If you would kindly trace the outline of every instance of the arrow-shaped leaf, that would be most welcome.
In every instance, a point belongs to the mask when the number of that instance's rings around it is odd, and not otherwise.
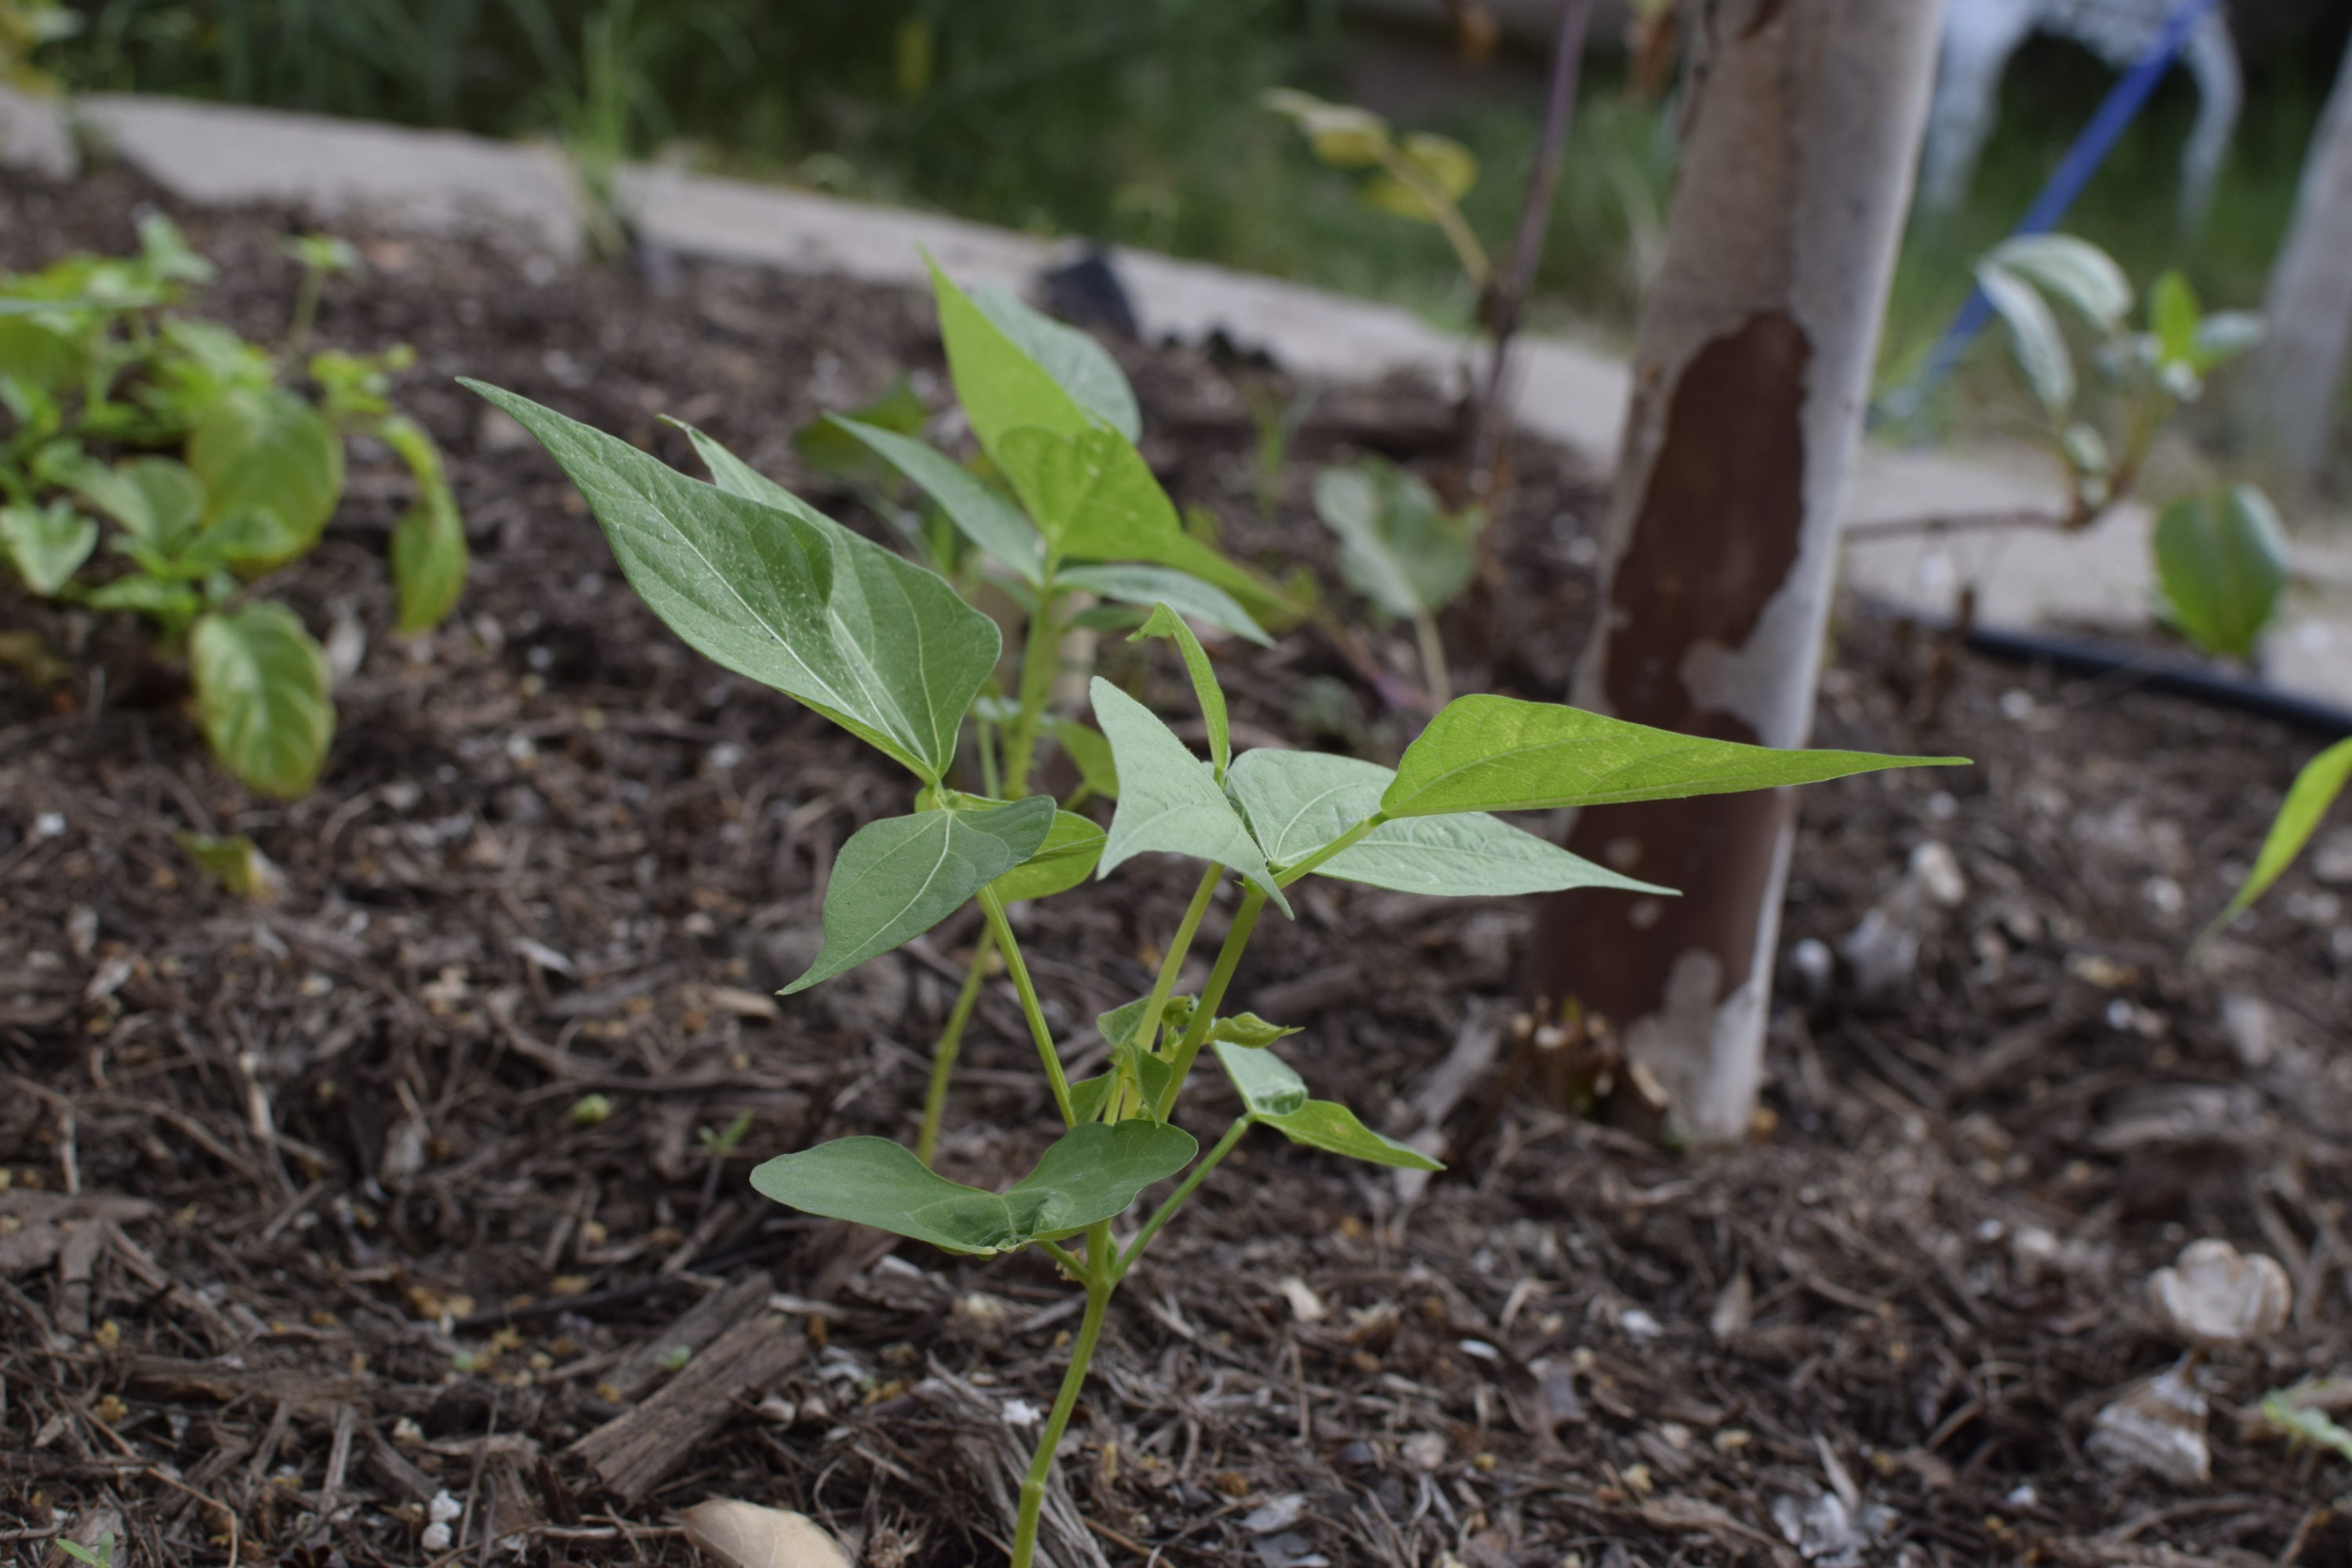
[[[1030,858],[1046,837],[1056,814],[1051,797],[1041,795],[979,811],[931,811],[871,822],[850,837],[835,861],[822,908],[825,942],[814,965],[780,994],[790,994],[805,989],[914,938],[946,918],[982,888]]]
[[[1441,1170],[1443,1165],[1406,1145],[1370,1131],[1345,1105],[1310,1099],[1302,1079],[1269,1050],[1221,1041],[1213,1045],[1219,1058],[1254,1119],[1282,1132],[1294,1142],[1378,1164],[1428,1171]]]
[[[1228,866],[1265,890],[1287,915],[1290,911],[1244,820],[1216,784],[1208,769],[1148,710],[1097,676],[1090,685],[1096,720],[1112,747],[1121,792],[1097,874],[1105,875],[1138,853],[1156,851],[1185,855]]]
[[[1685,735],[1616,720],[1573,708],[1476,694],[1448,703],[1407,750],[1380,804],[1391,818],[1465,812],[1541,809],[1683,797],[1804,784],[1891,767],[1967,765],[1958,757],[1906,757],[1829,750],[1781,750]]]
[[[1229,721],[1226,702],[1220,684],[1205,651],[1189,626],[1167,604],[1160,604],[1129,640],[1133,641],[1150,637],[1166,637],[1178,646],[1202,710],[1215,778],[1223,783],[1231,760]]]

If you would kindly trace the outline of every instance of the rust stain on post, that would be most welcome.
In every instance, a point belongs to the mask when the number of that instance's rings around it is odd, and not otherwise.
[[[1740,650],[1798,561],[1803,523],[1805,454],[1801,416],[1811,352],[1806,335],[1784,311],[1766,311],[1710,342],[1686,363],[1670,391],[1663,433],[1628,547],[1613,571],[1603,691],[1615,716],[1679,731],[1752,743],[1759,738],[1743,718],[1700,705],[1682,679],[1685,657],[1697,645]],[[1716,957],[1718,1002],[1748,981],[1753,962],[1757,914],[1773,870],[1773,851],[1790,807],[1784,791],[1591,808],[1581,814],[1568,844],[1576,854],[1683,891],[1680,900],[1549,900],[1530,953],[1549,972],[1530,975],[1536,991],[1555,996],[1570,994],[1622,1025],[1660,1011],[1675,960],[1696,948]]]

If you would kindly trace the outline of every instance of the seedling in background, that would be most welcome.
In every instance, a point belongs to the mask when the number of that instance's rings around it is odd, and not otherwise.
[[[1370,205],[1404,218],[1430,223],[1443,233],[1474,289],[1484,294],[1494,273],[1486,250],[1463,216],[1458,203],[1477,182],[1477,162],[1468,148],[1450,138],[1419,131],[1396,134],[1382,117],[1358,106],[1329,102],[1294,89],[1270,89],[1260,100],[1265,108],[1291,121],[1306,137],[1317,158],[1330,167],[1350,171],[1377,170],[1359,189],[1360,197]]]
[[[336,722],[326,657],[291,609],[257,595],[258,582],[315,547],[343,492],[345,440],[366,436],[391,447],[410,469],[415,503],[394,529],[391,549],[401,631],[426,630],[455,607],[468,565],[463,525],[436,447],[421,426],[391,406],[388,380],[414,359],[404,348],[370,356],[320,352],[300,363],[313,390],[291,390],[324,276],[356,264],[343,242],[313,236],[293,244],[304,271],[288,348],[276,355],[216,323],[173,309],[215,271],[163,217],[141,223],[142,253],[131,258],[73,256],[37,273],[0,277],[0,404],[11,421],[0,446],[0,560],[31,595],[142,616],[154,628],[161,655],[187,663],[196,715],[220,763],[256,791],[287,799],[308,792],[322,763]]]
[[[93,1547],[86,1547],[79,1543],[60,1538],[55,1542],[59,1551],[75,1562],[88,1565],[91,1568],[112,1568],[117,1538],[110,1531],[100,1535]]]
[[[1001,1193],[945,1179],[898,1142],[853,1137],[768,1160],[751,1173],[754,1189],[786,1205],[981,1258],[1036,1247],[1085,1289],[1085,1306],[1065,1376],[1021,1488],[1012,1564],[1030,1568],[1050,1473],[1118,1286],[1219,1162],[1261,1123],[1301,1145],[1383,1165],[1433,1170],[1426,1156],[1373,1132],[1340,1102],[1315,1100],[1272,1048],[1284,1029],[1223,1007],[1243,955],[1267,904],[1289,914],[1286,889],[1310,873],[1441,897],[1604,887],[1662,894],[1487,815],[1778,786],[1930,761],[1833,752],[1783,752],[1667,733],[1562,707],[1481,695],[1455,700],[1391,768],[1349,757],[1259,747],[1235,754],[1215,669],[1174,603],[1162,599],[1138,635],[1171,638],[1190,677],[1209,755],[1203,761],[1145,705],[1097,677],[1089,696],[1119,787],[1108,831],[1025,788],[1061,598],[1076,559],[1151,562],[1246,592],[1262,586],[1192,539],[1135,448],[1131,398],[1072,342],[977,303],[942,278],[937,280],[951,373],[972,428],[1026,509],[1019,511],[939,453],[868,436],[1037,602],[1004,763],[1005,795],[967,794],[950,782],[963,728],[990,685],[1003,647],[999,628],[936,574],[851,532],[699,440],[718,483],[690,480],[638,448],[508,392],[468,383],[534,433],[583,490],[634,587],[682,639],[721,664],[803,700],[908,770],[912,813],[869,823],[845,843],[825,886],[823,950],[789,995],[912,939],[975,899],[1013,983],[1061,1130],[1028,1173]],[[1096,1020],[1110,1055],[1100,1075],[1072,1082],[1005,905],[1109,873],[1145,852],[1196,861],[1201,876],[1147,994]],[[1208,1153],[1173,1120],[1203,1048],[1210,1047],[1242,1106]],[[1197,932],[1230,878],[1237,902],[1199,994],[1175,990]],[[1147,1218],[1131,1225],[1149,1189],[1181,1177]]]
[[[2192,947],[2192,960],[2222,930],[2246,910],[2286,871],[2316,831],[2327,812],[2352,779],[2352,738],[2326,748],[2299,772],[2268,832],[2252,868],[2228,906],[2208,926]]]
[[[1350,466],[1328,468],[1318,474],[1313,493],[1318,516],[1340,541],[1342,575],[1382,616],[1409,619],[1414,629],[1426,691],[1433,705],[1440,706],[1451,699],[1451,676],[1435,617],[1470,582],[1475,568],[1475,541],[1486,522],[1485,511],[1475,505],[1449,513],[1428,485],[1412,473],[1380,459],[1365,459]]]
[[[2009,240],[1977,265],[1977,284],[2005,325],[2011,359],[2037,406],[2034,436],[2063,465],[2069,487],[2069,510],[2048,522],[2067,531],[2088,528],[2136,489],[2155,438],[2184,405],[2199,397],[2206,376],[2252,347],[2262,335],[2260,319],[2242,312],[2203,312],[2184,276],[2169,270],[2149,288],[2144,330],[2130,326],[2134,292],[2117,265],[2100,249],[2071,236],[2040,235]],[[2273,510],[2259,489],[2239,483],[2211,493],[2176,498],[2160,513],[2153,547],[2165,617],[2186,637],[2210,654],[2246,658],[2273,614],[2285,574],[2283,540]],[[2086,388],[2054,305],[2064,308],[2092,337],[2091,382]]]

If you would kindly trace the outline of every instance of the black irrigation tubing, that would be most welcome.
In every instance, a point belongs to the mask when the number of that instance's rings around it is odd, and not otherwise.
[[[1982,626],[1969,630],[1965,642],[1973,652],[2011,662],[2045,665],[2068,675],[2125,678],[2135,689],[2179,696],[2213,706],[2276,721],[2330,738],[2352,736],[2352,710],[2281,690],[2258,679],[2231,675],[2207,665],[2151,655],[2129,648]]]

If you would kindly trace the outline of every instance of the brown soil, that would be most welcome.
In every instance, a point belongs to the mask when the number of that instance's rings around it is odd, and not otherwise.
[[[359,461],[342,517],[282,591],[321,631],[341,617],[367,634],[320,789],[289,806],[241,795],[121,634],[0,598],[0,616],[87,650],[83,675],[50,692],[0,675],[0,1552],[39,1563],[55,1526],[115,1509],[136,1564],[689,1562],[676,1510],[717,1495],[806,1509],[882,1564],[1000,1561],[1013,1402],[1045,1405],[1059,1375],[1071,1292],[1035,1258],[979,1265],[792,1215],[747,1192],[753,1162],[833,1135],[908,1132],[971,921],[781,1006],[767,998],[810,954],[824,866],[857,825],[908,805],[891,771],[808,712],[693,658],[636,603],[555,468],[450,381],[478,374],[688,461],[659,412],[690,418],[791,483],[790,429],[912,367],[936,404],[943,370],[924,300],[895,290],[709,266],[553,273],[484,247],[374,238],[371,278],[330,291],[327,342],[420,351],[402,396],[446,446],[479,556],[459,617],[426,639],[394,639],[380,552],[402,493],[390,462]],[[1987,664],[1857,608],[1823,685],[1822,743],[1972,754],[1974,770],[1864,778],[1808,792],[1785,942],[1848,933],[1930,839],[1956,856],[1969,895],[1924,917],[1916,976],[1870,999],[1847,971],[1776,1013],[1769,1123],[1747,1148],[1692,1156],[1517,1097],[1496,1107],[1526,901],[1433,903],[1318,882],[1248,962],[1241,1002],[1309,1026],[1288,1053],[1312,1083],[1401,1136],[1438,1105],[1454,1167],[1424,1190],[1259,1137],[1219,1173],[1122,1294],[1061,1470],[1113,1563],[1799,1563],[1781,1519],[1884,1508],[1844,1562],[2344,1563],[2343,1459],[2284,1445],[2247,1418],[2264,1389],[2348,1370],[2352,922],[2306,864],[2195,973],[2182,953],[2241,868],[2309,741],[2234,715]],[[1244,387],[1273,374],[1169,348],[1128,352],[1163,477],[1244,555],[1333,575],[1304,496],[1311,467],[1351,445],[1431,461],[1446,413],[1412,387],[1335,391],[1319,404],[1261,521]],[[2143,1304],[2147,1275],[2205,1236],[2278,1257],[2298,1287],[2284,1331],[2209,1359],[2212,1479],[2176,1484],[2085,1458],[2095,1412],[2175,1356]],[[1486,581],[1448,625],[1460,685],[1556,698],[1582,626],[1598,482],[1555,450],[1521,443]],[[1138,992],[1192,880],[1181,865],[1142,863],[1025,917],[1054,1022],[1079,1052],[1093,1014]],[[630,1409],[688,1403],[670,1327],[699,1302],[729,1302],[783,1370],[685,1426],[666,1479],[620,1504],[571,1445]],[[1318,633],[1223,658],[1242,729],[1393,755],[1406,723]],[[992,993],[970,1043],[942,1163],[965,1180],[1003,1180],[1043,1146],[1051,1113],[1010,1000]],[[107,174],[66,191],[0,183],[0,266],[127,245],[142,188]],[[176,214],[225,273],[208,305],[249,333],[275,331],[290,289],[276,214]],[[285,874],[278,901],[248,906],[204,883],[172,835],[247,832]],[[444,1552],[419,1543],[442,1489],[463,1507]],[[721,1159],[697,1138],[746,1111],[749,1134]],[[1410,637],[1375,637],[1374,656],[1411,672]]]

